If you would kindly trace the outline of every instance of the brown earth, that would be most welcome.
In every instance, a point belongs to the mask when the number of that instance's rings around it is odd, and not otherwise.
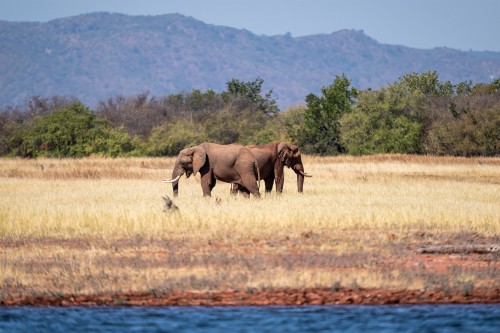
[[[398,290],[366,289],[342,289],[337,291],[321,288],[306,288],[304,289],[282,289],[258,291],[251,290],[243,291],[231,290],[219,292],[173,292],[162,295],[147,293],[115,294],[111,295],[79,295],[35,297],[23,297],[1,300],[0,305],[7,306],[107,306],[275,306],[304,305],[346,305],[429,304],[449,304],[500,303],[500,289],[488,290],[475,290],[468,295],[438,291]]]
[[[0,306],[21,306],[25,305],[38,306],[220,306],[323,305],[349,305],[420,304],[445,304],[500,303],[500,290],[497,272],[500,268],[498,253],[488,254],[471,253],[467,254],[423,254],[416,252],[417,245],[407,245],[399,254],[391,253],[378,262],[377,267],[398,267],[403,271],[424,270],[430,277],[439,276],[443,279],[457,271],[473,273],[480,277],[483,270],[488,271],[485,284],[471,288],[448,285],[444,287],[424,288],[416,290],[406,289],[388,289],[336,286],[329,288],[266,288],[260,289],[252,288],[232,289],[220,291],[180,290],[165,290],[161,291],[113,293],[77,295],[53,294],[33,296],[18,294],[13,289],[10,297],[0,298]],[[233,245],[228,247],[218,244],[211,243],[210,247],[221,247],[222,251],[248,252],[248,248]],[[327,267],[331,270],[364,270],[353,263],[353,267]],[[266,260],[278,265],[274,254],[266,255]],[[80,247],[83,245],[70,242],[68,246]],[[13,247],[21,244],[8,244]],[[356,256],[349,259],[356,261]]]

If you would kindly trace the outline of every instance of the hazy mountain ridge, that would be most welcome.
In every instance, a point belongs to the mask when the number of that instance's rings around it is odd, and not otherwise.
[[[105,13],[94,13],[40,23],[0,21],[0,106],[22,103],[27,97],[35,95],[48,96],[56,95],[73,96],[91,106],[100,100],[120,94],[134,95],[147,91],[152,95],[164,95],[199,89],[224,90],[226,82],[234,78],[248,82],[260,76],[265,82],[265,90],[273,89],[281,107],[302,102],[308,93],[317,93],[321,87],[332,83],[334,76],[345,73],[355,88],[378,88],[396,80],[405,73],[437,70],[441,80],[487,82],[500,76],[500,52],[465,52],[447,48],[425,50],[396,45],[381,44],[360,31],[344,30],[329,34],[321,34],[295,38],[290,35],[258,36],[246,30],[206,24],[193,18],[175,14],[155,16],[133,16]]]

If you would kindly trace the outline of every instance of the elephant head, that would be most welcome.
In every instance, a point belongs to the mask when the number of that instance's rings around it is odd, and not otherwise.
[[[296,173],[297,177],[297,182],[298,192],[303,192],[304,177],[312,177],[305,173],[301,157],[301,154],[298,147],[292,144],[280,142],[277,149],[279,158],[278,159],[282,166],[286,166],[291,169]],[[277,182],[282,182],[283,175],[281,170],[281,174],[276,175]],[[282,168],[277,168],[282,170]]]
[[[192,174],[196,175],[206,162],[206,152],[204,148],[200,146],[195,146],[181,150],[175,162],[174,168],[172,172],[172,178],[163,180],[164,183],[172,183],[173,189],[173,193],[174,197],[178,197],[178,182],[181,176],[185,173],[188,179]]]

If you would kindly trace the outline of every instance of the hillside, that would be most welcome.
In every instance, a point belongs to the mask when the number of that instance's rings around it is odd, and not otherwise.
[[[487,82],[500,76],[500,54],[496,52],[466,52],[445,48],[425,50],[379,43],[360,31],[344,30],[336,32],[295,38],[290,35],[259,36],[245,30],[206,24],[193,18],[175,14],[156,16],[133,16],[105,13],[94,13],[39,23],[0,21],[0,107],[23,103],[29,96],[73,96],[92,107],[99,101],[118,95],[136,95],[147,91],[152,95],[164,95],[197,89],[221,91],[232,78],[247,81],[260,77],[265,81],[265,90],[273,89],[281,108],[303,102],[306,94],[317,93],[322,86],[331,84],[335,75],[346,74],[356,89],[378,88],[392,82],[405,73],[433,70],[438,72],[441,80]]]

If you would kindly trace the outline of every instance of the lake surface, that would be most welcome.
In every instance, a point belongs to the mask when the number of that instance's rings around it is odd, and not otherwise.
[[[296,307],[68,307],[0,307],[0,332],[124,332],[317,332],[496,332],[500,332],[500,305],[421,305],[419,306],[318,306]]]

